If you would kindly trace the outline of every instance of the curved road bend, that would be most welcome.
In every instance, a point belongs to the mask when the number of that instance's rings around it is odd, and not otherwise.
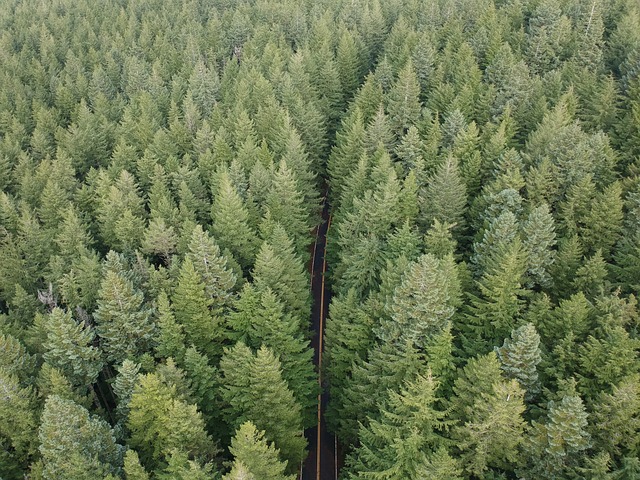
[[[325,288],[325,282],[326,262],[325,253],[327,234],[331,221],[328,209],[328,205],[325,201],[322,214],[322,222],[318,228],[311,263],[311,291],[313,299],[312,318],[312,324],[313,332],[312,343],[314,350],[314,362],[318,370],[318,380],[321,387],[323,386],[322,379],[322,359],[324,322],[328,313],[330,294]],[[302,466],[301,473],[302,480],[336,480],[335,447],[335,438],[327,431],[324,414],[328,400],[328,394],[323,389],[318,396],[318,424],[304,432],[308,442],[309,454]]]

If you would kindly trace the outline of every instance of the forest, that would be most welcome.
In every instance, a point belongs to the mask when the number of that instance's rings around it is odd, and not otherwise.
[[[309,449],[304,430],[316,425],[321,388],[330,396],[323,420],[340,445],[341,480],[437,480],[640,479],[640,3],[628,0],[0,0],[0,478],[7,480],[296,480]],[[309,263],[324,204],[330,209],[325,281],[331,300],[325,326],[322,371],[313,362]]]

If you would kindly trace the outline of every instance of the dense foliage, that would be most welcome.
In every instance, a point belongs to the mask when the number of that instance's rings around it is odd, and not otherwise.
[[[0,476],[5,479],[293,479],[307,448],[302,429],[314,425],[318,390],[310,343],[309,251],[325,190],[333,214],[328,243],[328,286],[333,292],[325,339],[324,377],[331,396],[325,420],[346,451],[344,479],[634,479],[640,477],[640,344],[637,296],[640,289],[640,6],[632,0],[322,0],[174,1],[146,0],[0,1],[0,386]]]

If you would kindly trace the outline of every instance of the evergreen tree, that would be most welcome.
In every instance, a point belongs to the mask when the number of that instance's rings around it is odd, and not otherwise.
[[[73,402],[54,395],[46,399],[39,430],[40,450],[44,467],[43,476],[48,479],[65,478],[77,480],[99,477],[104,478],[111,474],[118,475],[122,464],[123,448],[117,444],[113,432],[104,420],[91,416],[87,410]]]
[[[212,223],[212,233],[221,248],[230,250],[243,269],[247,269],[252,264],[256,249],[256,235],[252,230],[248,222],[249,215],[246,206],[231,182],[228,172],[224,171],[218,175],[211,212]]]
[[[384,342],[392,342],[403,346],[407,343],[411,343],[417,348],[428,348],[431,339],[449,327],[451,319],[459,302],[460,289],[454,259],[450,256],[440,260],[428,253],[417,260],[405,274],[400,285],[396,288],[391,307],[391,321],[382,323],[377,337]]]
[[[221,354],[223,334],[221,320],[210,311],[213,301],[207,294],[206,288],[194,266],[190,257],[186,257],[181,267],[177,285],[172,298],[172,305],[176,320],[183,328],[187,342],[194,345],[201,351],[214,357]]]
[[[547,420],[543,425],[533,421],[530,434],[525,447],[530,459],[527,472],[530,475],[553,479],[566,478],[572,471],[583,452],[590,446],[591,442],[590,436],[586,429],[587,425],[587,414],[581,398],[575,391],[573,384],[570,384],[568,390],[562,396],[559,402],[549,401]]]
[[[95,382],[102,367],[102,362],[99,350],[92,344],[95,336],[92,329],[81,324],[76,323],[69,312],[65,312],[59,308],[55,308],[46,318],[46,332],[47,336],[42,345],[46,350],[43,356],[45,361],[65,374],[72,384],[81,388]]]
[[[264,429],[266,439],[273,442],[288,463],[289,469],[293,470],[303,456],[307,441],[302,436],[302,428],[300,408],[282,376],[281,364],[268,348],[262,346],[254,356],[246,345],[240,342],[226,351],[220,363],[220,367],[223,374],[221,395],[226,405],[226,417],[229,424],[236,428],[249,420],[259,429]]]
[[[181,399],[175,385],[168,385],[162,382],[160,376],[156,374],[141,375],[128,404],[130,410],[127,426],[131,433],[129,446],[136,449],[144,466],[151,469],[155,468],[172,455],[175,448],[194,458],[209,460],[216,452],[213,442],[206,432],[203,418],[195,405],[191,405]]]
[[[347,461],[350,478],[420,478],[424,468],[436,457],[435,452],[449,444],[442,434],[450,425],[446,411],[440,411],[436,406],[438,384],[429,371],[426,376],[418,375],[415,380],[407,383],[400,393],[390,392],[389,404],[381,410],[380,420],[372,419],[368,426],[359,430],[359,445]],[[439,475],[431,478],[445,478]]]
[[[232,472],[224,477],[225,480],[232,480],[240,478],[252,478],[268,480],[293,480],[295,475],[285,475],[286,463],[279,460],[279,451],[272,443],[268,444],[264,437],[264,432],[258,431],[252,422],[248,421],[240,425],[232,441],[229,449],[234,457]],[[246,476],[240,476],[239,471],[243,470],[244,466]]]
[[[123,468],[126,480],[148,480],[150,479],[149,475],[141,465],[139,459],[138,455],[135,450],[128,449],[125,454],[124,459],[124,466]]]
[[[539,391],[540,387],[538,377],[537,366],[541,361],[540,338],[533,324],[528,323],[512,331],[510,339],[505,339],[503,346],[495,349],[501,364],[501,367],[506,376],[517,380],[526,393],[525,398],[529,401],[533,399]]]
[[[150,313],[143,302],[143,294],[134,288],[133,283],[119,272],[107,270],[101,283],[97,301],[97,308],[94,314],[97,325],[96,329],[101,341],[101,347],[105,351],[107,360],[117,364],[128,358],[133,359],[145,352],[151,344],[155,331],[155,326],[152,322]]]
[[[551,278],[549,274],[549,269],[555,260],[555,251],[551,249],[555,246],[556,240],[554,225],[554,220],[547,205],[540,205],[531,212],[522,227],[522,233],[524,246],[527,252],[528,265],[527,274],[530,277],[527,283],[529,287],[538,284],[543,287],[550,287]]]
[[[236,283],[236,279],[232,271],[228,268],[227,261],[220,251],[220,249],[211,237],[204,231],[199,224],[194,229],[188,247],[188,252],[185,256],[190,259],[202,282],[205,286],[206,292],[215,305],[224,305],[229,301],[230,293]]]
[[[275,173],[273,186],[266,199],[266,206],[271,216],[279,222],[293,241],[295,252],[304,259],[306,250],[310,242],[310,225],[304,202],[304,197],[298,189],[296,176],[288,167],[285,160],[281,160],[278,168]]]
[[[277,245],[272,245],[268,242],[264,242],[257,255],[252,275],[256,287],[260,292],[270,288],[276,296],[282,303],[286,312],[301,320],[309,316],[310,304],[308,280],[300,262],[293,253],[291,243],[285,236],[281,236],[281,242]]]
[[[185,351],[185,342],[184,327],[177,322],[168,297],[165,291],[161,291],[156,304],[156,310],[158,333],[157,344],[155,350],[157,355],[162,358],[167,358],[171,357],[180,362],[183,359]]]
[[[420,95],[420,85],[411,61],[409,61],[399,73],[396,82],[388,94],[388,109],[390,118],[393,125],[393,129],[398,139],[403,137],[407,131],[420,117],[421,108]]]
[[[303,335],[298,320],[285,313],[282,305],[268,287],[262,292],[256,291],[252,286],[246,285],[236,306],[237,311],[230,315],[228,322],[233,330],[232,337],[243,342],[254,350],[264,346],[270,349],[279,359],[282,365],[282,375],[293,393],[305,416],[304,425],[310,425],[314,422],[317,399],[317,385],[312,360],[313,353]]]
[[[429,180],[424,192],[423,202],[421,206],[421,222],[426,228],[436,221],[448,224],[459,231],[464,229],[463,219],[467,202],[466,188],[458,170],[458,162],[453,156],[448,156]]]

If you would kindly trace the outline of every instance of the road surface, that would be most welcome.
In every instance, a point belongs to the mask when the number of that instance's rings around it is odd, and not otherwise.
[[[323,331],[331,295],[325,287],[325,277],[326,267],[325,251],[327,235],[331,220],[328,210],[328,206],[325,201],[322,216],[323,220],[318,228],[317,236],[312,255],[311,268],[311,291],[313,299],[312,320],[312,327],[314,334],[312,338],[312,345],[314,349],[314,362],[318,369],[319,384],[323,387],[322,378],[322,365]],[[328,400],[328,394],[323,390],[318,399],[318,424],[304,432],[308,442],[309,454],[301,468],[302,480],[337,480],[335,457],[335,438],[327,431],[324,419],[324,413]]]

